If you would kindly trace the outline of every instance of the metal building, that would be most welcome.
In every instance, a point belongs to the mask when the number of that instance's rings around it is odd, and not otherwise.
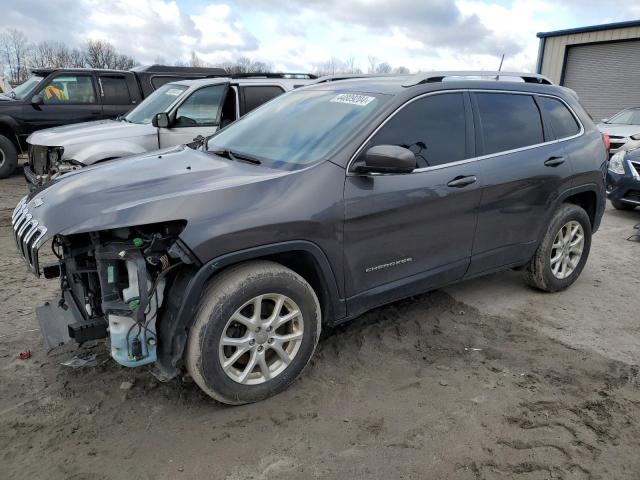
[[[553,82],[571,88],[577,92],[583,104],[596,121],[609,117],[616,112],[628,107],[640,107],[640,20],[539,33],[540,42],[537,65],[537,72],[549,77]]]

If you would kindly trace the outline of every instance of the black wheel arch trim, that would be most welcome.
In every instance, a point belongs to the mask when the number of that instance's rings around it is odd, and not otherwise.
[[[294,240],[254,247],[222,255],[211,260],[198,267],[190,266],[178,273],[171,286],[171,292],[159,323],[158,355],[156,376],[162,380],[169,380],[178,375],[186,343],[189,328],[194,320],[200,298],[208,282],[220,271],[226,267],[245,261],[298,251],[302,251],[311,254],[318,268],[318,273],[327,297],[330,312],[324,320],[333,323],[346,316],[346,304],[340,295],[335,275],[323,250],[315,243],[303,240]]]
[[[604,184],[600,185],[593,183],[589,183],[569,188],[560,194],[547,214],[546,222],[543,225],[548,225],[559,206],[569,198],[577,194],[588,192],[595,194],[596,198],[596,206],[592,229],[592,233],[594,233],[598,230],[600,223],[606,204],[606,196]],[[540,234],[540,242],[545,234],[544,230]]]

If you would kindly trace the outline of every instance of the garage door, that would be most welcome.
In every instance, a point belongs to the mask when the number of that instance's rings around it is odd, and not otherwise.
[[[577,92],[583,105],[596,121],[609,117],[622,109],[640,105],[640,40],[568,47],[567,60],[563,84]]]

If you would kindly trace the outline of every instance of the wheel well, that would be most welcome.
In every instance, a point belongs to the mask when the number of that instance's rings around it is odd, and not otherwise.
[[[589,191],[578,193],[569,197],[564,200],[564,203],[569,203],[577,205],[584,209],[588,215],[590,220],[591,225],[593,228],[595,219],[597,204],[597,197],[595,192]]]
[[[317,296],[321,307],[323,324],[334,318],[334,310],[330,293],[325,279],[321,272],[321,269],[315,257],[309,252],[302,250],[294,250],[256,257],[237,263],[250,262],[256,260],[269,260],[280,264],[292,270],[305,279],[310,284]],[[226,268],[235,264],[231,264],[224,267]]]

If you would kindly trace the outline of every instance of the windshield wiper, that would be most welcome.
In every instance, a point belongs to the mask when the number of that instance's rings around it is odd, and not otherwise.
[[[259,165],[262,163],[261,160],[247,154],[238,152],[234,152],[228,149],[220,149],[222,150],[213,151],[211,152],[215,154],[229,159],[235,161],[244,161],[252,164]]]

